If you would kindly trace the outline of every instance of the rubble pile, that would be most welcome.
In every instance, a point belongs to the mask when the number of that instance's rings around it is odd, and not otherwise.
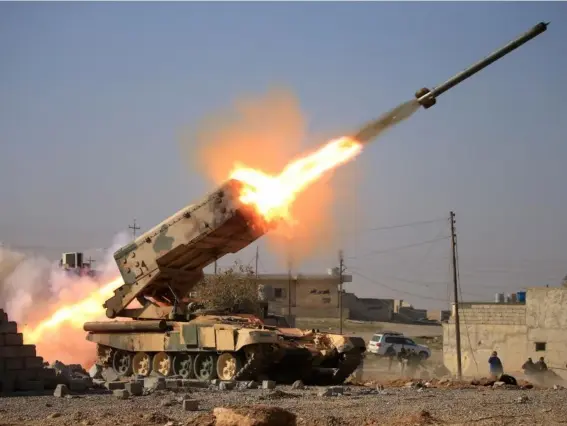
[[[44,363],[41,357],[36,356],[36,349],[35,345],[25,345],[23,341],[23,335],[18,332],[18,326],[16,322],[10,321],[7,314],[2,310],[0,310],[0,393],[10,393],[16,391],[42,391],[46,388],[54,388],[56,385],[56,372],[54,369],[44,368]]]

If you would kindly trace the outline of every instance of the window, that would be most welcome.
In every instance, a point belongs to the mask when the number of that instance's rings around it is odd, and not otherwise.
[[[395,337],[388,336],[385,338],[385,342],[388,343],[397,343]]]
[[[381,337],[383,336],[379,335],[374,335],[371,340],[371,341],[378,342],[379,342]]]
[[[544,342],[535,342],[535,351],[546,351],[546,343]]]
[[[411,346],[415,346],[416,345],[414,341],[410,339],[406,338],[405,337],[403,344]]]
[[[279,299],[287,297],[286,296],[286,289],[284,288],[275,288],[274,291],[274,297]]]

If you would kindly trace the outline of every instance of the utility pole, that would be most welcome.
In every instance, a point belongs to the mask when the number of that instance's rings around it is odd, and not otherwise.
[[[462,378],[461,348],[460,320],[459,315],[458,281],[457,264],[457,238],[455,228],[455,214],[452,210],[450,213],[451,239],[453,273],[454,295],[455,317],[456,346],[457,358],[457,371],[458,379]]]
[[[256,282],[258,279],[258,272],[259,254],[259,249],[258,244],[256,248],[255,265],[255,274]]]
[[[129,228],[132,229],[134,240],[136,237],[136,231],[140,229],[140,227],[136,225],[136,218],[134,218],[133,223],[133,225],[129,225]]]
[[[339,334],[343,334],[343,280],[344,264],[344,260],[343,251],[339,249]]]

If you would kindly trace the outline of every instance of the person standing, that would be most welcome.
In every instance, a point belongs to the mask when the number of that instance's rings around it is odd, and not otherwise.
[[[493,351],[491,356],[488,360],[490,370],[490,374],[495,378],[499,378],[498,377],[503,374],[503,366],[501,361],[496,351]]]
[[[544,372],[548,370],[548,368],[544,360],[544,357],[540,357],[539,361],[535,364],[538,371],[540,372]]]
[[[527,376],[531,376],[536,372],[537,368],[535,363],[533,363],[533,361],[531,357],[523,364],[522,369],[524,370],[524,374]]]

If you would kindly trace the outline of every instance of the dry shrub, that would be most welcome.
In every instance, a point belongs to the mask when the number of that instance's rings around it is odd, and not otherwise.
[[[257,282],[253,268],[242,264],[237,260],[233,266],[223,270],[219,270],[218,274],[206,276],[199,284],[196,289],[197,296],[204,305],[206,309],[225,311],[233,313],[241,312],[251,313],[255,314],[260,312],[260,303]]]

